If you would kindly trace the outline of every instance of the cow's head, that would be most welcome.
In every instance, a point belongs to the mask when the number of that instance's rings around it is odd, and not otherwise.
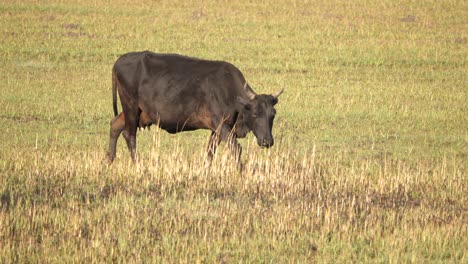
[[[249,131],[252,131],[256,137],[259,146],[268,148],[273,146],[274,142],[272,132],[273,123],[276,112],[274,106],[278,101],[278,96],[285,90],[283,89],[271,95],[263,94],[257,95],[253,93],[249,94],[249,100],[238,96],[237,99],[242,108],[242,128],[237,132],[243,136]]]

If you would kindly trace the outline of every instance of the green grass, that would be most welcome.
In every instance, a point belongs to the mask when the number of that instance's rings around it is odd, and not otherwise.
[[[0,262],[210,262],[232,263],[243,262],[393,262],[467,262],[468,186],[466,163],[468,155],[468,121],[466,8],[463,1],[320,1],[207,2],[171,1],[144,3],[137,1],[114,1],[110,4],[79,0],[65,4],[61,1],[7,1],[0,4],[0,140]],[[278,113],[274,128],[275,146],[267,151],[257,147],[253,135],[241,140],[245,170],[240,174],[222,148],[210,169],[205,166],[205,152],[210,132],[200,131],[170,135],[155,128],[137,134],[139,162],[132,165],[123,139],[119,140],[116,160],[111,167],[104,162],[112,113],[111,98],[111,68],[118,56],[126,52],[146,49],[232,62],[241,69],[257,93],[269,93],[286,86],[277,106]]]

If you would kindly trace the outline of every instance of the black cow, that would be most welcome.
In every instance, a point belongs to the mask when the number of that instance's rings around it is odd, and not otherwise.
[[[116,152],[116,142],[122,131],[131,155],[132,161],[136,161],[136,136],[137,128],[145,128],[154,124],[170,133],[174,133],[199,129],[207,129],[212,131],[208,146],[208,156],[211,160],[221,140],[228,143],[238,162],[240,161],[241,148],[236,139],[244,137],[251,130],[257,138],[258,145],[268,148],[272,146],[274,142],[271,132],[276,111],[274,107],[278,97],[284,89],[272,95],[263,94],[257,95],[248,84],[239,69],[227,62],[203,60],[174,54],[158,54],[147,51],[124,54],[118,59],[113,67],[112,82],[114,118],[111,120],[109,149],[107,155],[109,162],[114,160]],[[118,90],[123,111],[118,115],[116,90]]]

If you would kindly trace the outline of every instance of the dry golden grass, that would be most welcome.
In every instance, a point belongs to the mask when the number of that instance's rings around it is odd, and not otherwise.
[[[312,151],[300,156],[293,151],[258,152],[250,144],[245,151],[245,169],[241,173],[236,169],[229,154],[224,151],[218,154],[210,167],[206,167],[206,154],[181,147],[174,141],[170,152],[162,153],[157,132],[153,132],[152,150],[141,154],[138,164],[132,164],[126,154],[110,167],[104,162],[101,148],[86,152],[74,151],[67,153],[51,151],[47,153],[38,151],[14,154],[19,161],[1,169],[10,174],[3,189],[0,218],[1,250],[2,262],[47,261],[112,261],[203,262],[272,261],[286,262],[333,261],[390,261],[455,260],[464,262],[467,227],[466,195],[467,187],[465,176],[456,161],[444,159],[442,163],[420,162],[413,167],[392,159],[385,159],[378,163],[372,160],[364,160],[347,164],[343,157],[323,157]]]

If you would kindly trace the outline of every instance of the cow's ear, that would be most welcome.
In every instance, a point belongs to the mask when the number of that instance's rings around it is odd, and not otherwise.
[[[244,109],[248,110],[252,109],[251,108],[249,100],[243,98],[239,96],[236,97],[238,103],[244,107]]]
[[[278,101],[277,97],[273,97],[271,103],[272,101],[273,106],[277,104],[278,102]]]

